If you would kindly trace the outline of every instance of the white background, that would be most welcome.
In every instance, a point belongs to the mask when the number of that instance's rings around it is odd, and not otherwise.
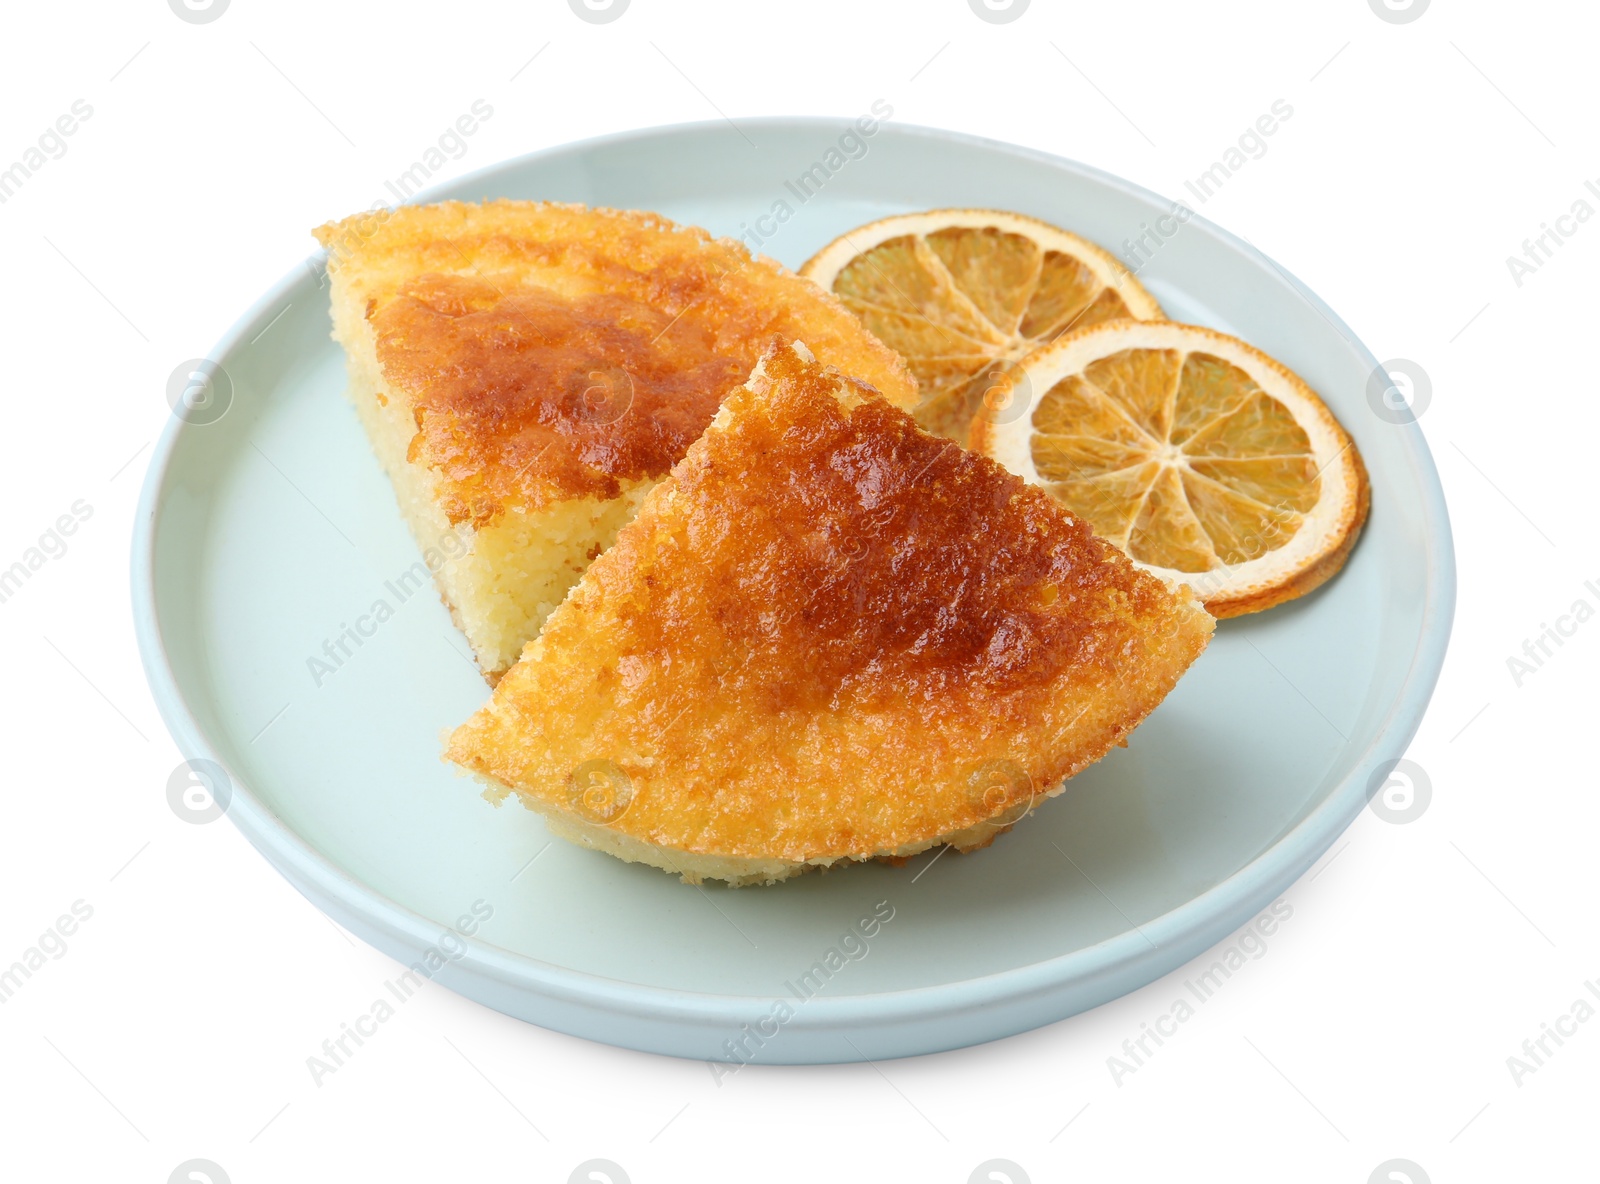
[[[94,114],[0,209],[7,398],[2,567],[80,498],[94,515],[0,612],[10,759],[0,831],[0,963],[8,964],[80,898],[94,915],[0,1011],[0,1177],[164,1182],[180,1160],[213,1159],[235,1180],[565,1179],[579,1161],[605,1156],[638,1184],[660,1181],[911,1180],[962,1184],[980,1161],[1003,1156],[1032,1178],[1365,1181],[1383,1160],[1413,1159],[1433,1181],[1592,1178],[1600,1020],[1587,1023],[1519,1086],[1505,1063],[1600,978],[1593,843],[1600,817],[1592,752],[1600,624],[1587,624],[1518,688],[1506,660],[1600,580],[1588,483],[1594,471],[1597,218],[1518,287],[1505,260],[1600,180],[1593,84],[1594,17],[1585,6],[1439,2],[1412,24],[1381,21],[1365,1],[1091,4],[1040,1],[1010,25],[981,22],[963,0],[811,0],[803,6],[641,0],[607,26],[581,22],[562,0],[483,0],[439,6],[238,0],[213,24],[186,24],[161,1],[8,5],[0,109],[0,168],[81,98]],[[150,442],[166,423],[165,380],[312,248],[308,227],[362,208],[478,97],[496,109],[446,176],[549,145],[648,124],[776,114],[855,116],[886,97],[898,120],[975,132],[1084,160],[1175,197],[1279,97],[1296,111],[1257,159],[1199,209],[1260,246],[1327,300],[1380,357],[1416,360],[1434,387],[1423,419],[1456,527],[1461,597],[1446,673],[1410,755],[1432,778],[1432,806],[1407,826],[1364,815],[1287,898],[1295,911],[1268,949],[1135,1074],[1114,1085],[1105,1059],[1171,1006],[1188,969],[1077,1019],[985,1047],[875,1066],[747,1069],[718,1089],[704,1065],[605,1048],[524,1025],[431,986],[335,1077],[314,1088],[304,1058],[367,1004],[395,964],[331,926],[226,826],[185,826],[165,804],[164,785],[178,758],[144,689],[126,605],[128,534]]]

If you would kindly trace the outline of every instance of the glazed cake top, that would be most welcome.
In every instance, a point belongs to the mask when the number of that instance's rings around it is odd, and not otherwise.
[[[710,421],[718,406],[773,341],[803,337],[828,362],[864,379],[900,406],[914,406],[917,386],[902,362],[829,293],[738,244],[651,214],[550,203],[496,201],[479,204],[451,202],[355,216],[315,231],[327,250],[336,299],[354,300],[374,333],[378,360],[391,393],[408,400],[418,427],[409,458],[436,471],[439,497],[451,521],[484,525],[508,509],[531,511],[574,496],[616,497],[623,482],[663,477]]]
[[[449,759],[550,804],[584,813],[573,773],[601,761],[629,786],[627,808],[602,821],[640,840],[678,851],[800,860],[889,852],[1004,815],[1101,756],[1160,701],[1207,642],[1213,622],[1185,588],[1176,592],[1141,570],[1045,493],[952,442],[923,432],[909,415],[795,347],[774,348],[607,551],[595,561],[485,707],[452,737]]]

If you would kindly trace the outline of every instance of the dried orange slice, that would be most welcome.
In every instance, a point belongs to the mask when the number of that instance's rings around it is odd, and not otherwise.
[[[1194,588],[1214,616],[1227,617],[1258,611],[1305,594],[1329,579],[1344,563],[1368,514],[1369,490],[1365,469],[1351,438],[1308,385],[1279,363],[1240,340],[1211,330],[1169,322],[1116,320],[1067,334],[1028,357],[988,393],[972,428],[971,445],[1028,481],[1042,486],[1145,569]]]
[[[1035,218],[999,210],[943,209],[882,219],[843,234],[805,263],[800,272],[841,298],[879,339],[903,356],[923,389],[916,416],[924,428],[966,443],[973,415],[988,389],[1018,360],[1062,333],[1115,318],[1155,319],[1163,315],[1159,305],[1115,257],[1087,240]]]

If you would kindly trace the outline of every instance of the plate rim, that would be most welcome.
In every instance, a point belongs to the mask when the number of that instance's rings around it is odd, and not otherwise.
[[[1457,591],[1453,538],[1442,484],[1420,425],[1413,419],[1395,428],[1421,489],[1425,545],[1423,616],[1404,679],[1349,773],[1302,819],[1232,874],[1155,918],[1099,942],[1008,970],[924,986],[812,998],[784,1027],[813,1035],[866,1034],[875,1024],[926,1025],[972,1009],[1015,1005],[1106,979],[1128,979],[1089,1005],[1046,1017],[882,1053],[887,1057],[968,1045],[1059,1020],[1148,984],[1237,929],[1239,920],[1218,931],[1218,922],[1244,916],[1305,873],[1359,815],[1369,797],[1367,783],[1380,763],[1401,756],[1414,738],[1441,673],[1452,627]],[[421,950],[438,940],[441,926],[360,880],[316,849],[275,814],[228,765],[189,706],[163,642],[156,593],[156,527],[178,443],[194,426],[170,414],[146,468],[132,529],[130,575],[135,634],[145,675],[158,710],[184,760],[209,759],[224,767],[232,782],[232,797],[225,812],[254,848],[323,912],[333,906],[356,922],[353,932],[392,957],[393,946]],[[753,1008],[778,996],[691,991],[627,982],[516,953],[471,936],[445,984],[489,1006],[498,1006],[470,990],[476,977],[604,1018],[686,1025],[716,1024],[714,1034],[734,1033]],[[652,125],[575,140],[500,160],[429,187],[401,205],[445,200],[452,192],[547,159],[643,140],[728,133],[723,120]],[[964,132],[883,120],[878,131],[1000,153],[1076,173],[1141,203],[1170,203],[1171,199],[1102,169],[1045,151]],[[1249,242],[1194,211],[1189,221],[1290,285],[1375,369],[1382,364],[1336,313],[1300,280]],[[309,280],[306,263],[326,256],[320,251],[309,254],[244,311],[205,355],[215,361],[226,358],[287,303],[294,289]],[[672,1051],[673,1039],[645,1040],[582,1025],[533,1019],[543,1026],[642,1051]],[[850,121],[843,116],[776,116],[742,120],[750,126],[827,133]],[[869,1059],[847,1039],[856,1055],[775,1055],[772,1062]],[[1165,953],[1195,951],[1171,964]]]

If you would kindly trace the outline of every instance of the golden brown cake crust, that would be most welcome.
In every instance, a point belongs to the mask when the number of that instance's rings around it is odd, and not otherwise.
[[[496,201],[479,204],[453,202],[361,215],[317,229],[335,277],[364,302],[386,379],[412,403],[419,430],[409,455],[440,474],[439,496],[451,521],[484,524],[509,508],[536,510],[553,500],[584,495],[615,497],[621,481],[663,476],[711,420],[718,405],[773,341],[803,336],[823,358],[871,382],[896,404],[913,406],[917,389],[905,366],[830,295],[766,258],[754,258],[739,244],[650,214],[547,203]]]
[[[772,351],[609,550],[595,562],[485,708],[452,737],[448,758],[519,792],[540,808],[583,812],[572,770],[598,760],[627,780],[627,807],[604,821],[615,830],[673,851],[798,860],[872,857],[1005,816],[1105,753],[1151,710],[1205,645],[1213,623],[1187,592],[1177,596],[1051,500],[991,462],[929,433],[865,388],[786,347]]]

